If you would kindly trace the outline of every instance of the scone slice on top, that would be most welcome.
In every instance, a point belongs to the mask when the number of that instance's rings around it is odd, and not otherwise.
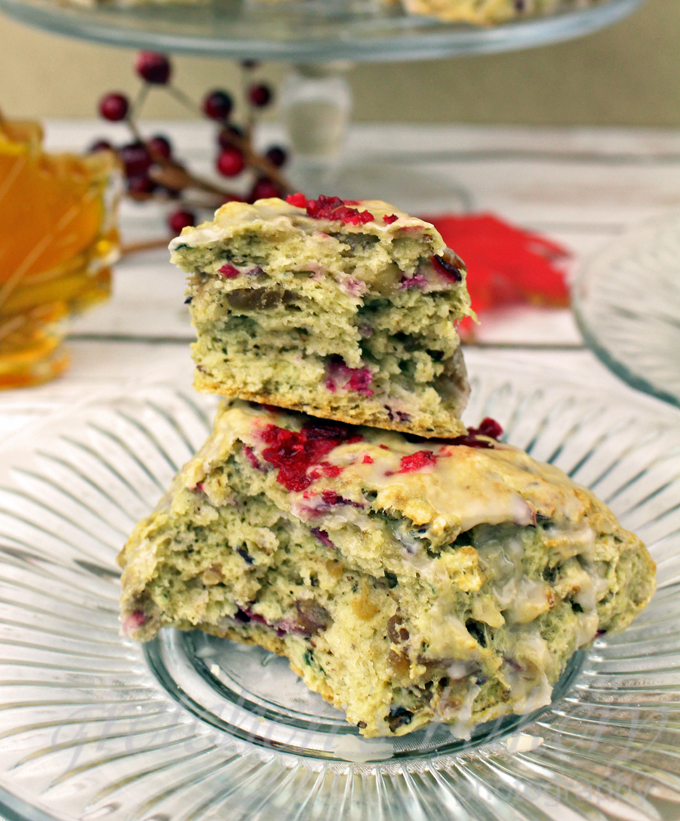
[[[451,252],[433,226],[380,201],[349,202],[323,197],[308,202],[300,193],[285,200],[258,200],[254,205],[230,202],[217,211],[214,221],[186,229],[171,243],[172,261],[190,275],[188,291],[192,320],[198,335],[192,351],[196,365],[195,385],[198,390],[271,404],[345,422],[413,432],[423,436],[457,436],[465,431],[459,418],[470,393],[455,323],[471,313],[463,262]]]
[[[453,732],[465,737],[474,725],[512,712],[525,714],[550,702],[552,688],[572,654],[602,633],[622,630],[649,601],[654,591],[654,564],[640,539],[623,529],[606,506],[555,467],[538,463],[523,452],[495,440],[500,429],[489,420],[462,437],[447,441],[419,440],[396,433],[342,425],[238,401],[221,405],[210,439],[180,473],[154,513],[137,526],[120,556],[123,571],[122,615],[124,631],[134,639],[149,640],[163,627],[204,630],[218,636],[256,644],[287,657],[305,683],[341,709],[365,736],[402,735],[434,721],[451,723]]]

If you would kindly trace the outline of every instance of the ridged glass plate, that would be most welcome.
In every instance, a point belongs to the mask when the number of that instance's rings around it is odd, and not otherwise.
[[[377,0],[311,0],[284,2],[261,0],[215,0],[191,4],[170,2],[109,2],[98,0],[0,0],[0,9],[13,19],[53,32],[122,46],[235,58],[252,58],[302,63],[350,60],[363,62],[428,59],[464,54],[486,53],[526,48],[583,36],[621,20],[635,10],[643,0],[598,0],[589,8],[575,0],[564,0],[555,14],[486,27],[448,23],[429,17],[405,14],[398,4],[390,7]]]
[[[577,321],[587,343],[603,362],[631,385],[680,406],[680,211],[651,221],[627,233],[594,257],[580,272],[574,287],[573,302]]]
[[[467,356],[474,383],[468,419],[494,415],[506,426],[508,440],[565,469],[577,480],[593,488],[649,545],[658,564],[659,590],[651,605],[623,635],[597,641],[590,651],[576,655],[556,689],[553,704],[530,716],[508,719],[478,729],[469,742],[458,741],[441,725],[394,740],[364,740],[338,713],[304,687],[283,661],[257,649],[170,630],[144,648],[119,636],[117,553],[136,520],[150,511],[178,468],[204,440],[214,404],[189,390],[161,384],[95,401],[53,418],[0,451],[0,805],[9,818],[73,821],[327,821],[334,818],[356,821],[580,821],[678,819],[680,811],[680,413],[647,397],[587,387],[554,370],[549,378],[534,368],[474,351]]]

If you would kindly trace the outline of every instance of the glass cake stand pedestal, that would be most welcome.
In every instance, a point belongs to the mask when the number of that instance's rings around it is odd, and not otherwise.
[[[345,132],[351,116],[352,100],[346,77],[348,69],[356,62],[419,60],[517,50],[575,38],[596,31],[623,19],[637,8],[643,0],[602,0],[587,8],[566,7],[551,16],[525,19],[487,28],[445,22],[432,18],[405,14],[401,9],[373,0],[290,0],[276,3],[253,0],[221,0],[197,5],[175,4],[112,5],[104,1],[98,5],[63,4],[55,0],[0,0],[0,11],[21,22],[56,33],[120,46],[237,59],[251,59],[288,62],[292,67],[281,91],[279,102],[295,160],[290,172],[293,183],[311,196],[330,185],[344,197],[364,197],[359,178],[343,183],[338,172]],[[458,192],[463,207],[466,199]]]

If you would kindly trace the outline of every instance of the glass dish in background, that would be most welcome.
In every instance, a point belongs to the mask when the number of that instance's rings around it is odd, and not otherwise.
[[[577,322],[587,344],[600,359],[620,377],[634,387],[680,406],[680,212],[674,212],[660,219],[656,218],[628,232],[596,255],[580,271],[573,290],[573,306]]]
[[[82,157],[68,154],[52,155],[42,152],[42,130],[37,123],[13,122],[0,118],[0,388],[29,386],[52,379],[67,368],[69,357],[61,345],[67,330],[68,317],[108,298],[110,293],[111,265],[118,257],[118,234],[115,222],[115,212],[118,196],[118,167],[113,154],[102,152]]]

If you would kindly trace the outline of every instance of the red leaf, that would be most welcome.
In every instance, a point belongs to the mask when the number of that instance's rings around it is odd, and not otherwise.
[[[449,247],[465,261],[468,272],[467,284],[473,308],[477,313],[498,306],[524,303],[562,308],[569,304],[569,293],[565,280],[565,267],[571,256],[570,252],[559,244],[541,236],[512,225],[491,214],[457,216],[445,214],[435,217],[423,217],[436,227]],[[464,327],[470,328],[470,320],[465,320]]]

